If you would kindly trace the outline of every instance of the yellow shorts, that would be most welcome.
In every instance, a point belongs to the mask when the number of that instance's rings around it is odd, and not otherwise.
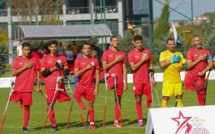
[[[183,91],[182,82],[176,83],[163,82],[162,92],[162,96],[168,96],[169,97],[173,95],[176,96],[184,94],[183,93]]]

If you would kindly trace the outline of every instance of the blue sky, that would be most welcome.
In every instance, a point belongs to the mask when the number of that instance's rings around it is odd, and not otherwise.
[[[215,11],[215,0],[193,0],[193,13],[194,17],[198,15],[200,15],[206,12],[211,12]],[[191,18],[191,0],[171,0],[170,7],[174,8],[173,9],[177,8],[176,10],[180,12],[190,18]],[[158,17],[160,16],[163,5],[159,3],[154,0],[153,0],[153,4],[154,18]],[[170,18],[170,20],[188,20],[188,19],[177,13],[173,11],[171,11]],[[165,1],[163,0],[159,0],[160,2]],[[182,3],[181,5],[179,4]]]

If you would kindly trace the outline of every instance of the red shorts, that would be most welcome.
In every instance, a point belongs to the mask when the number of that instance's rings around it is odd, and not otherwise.
[[[59,101],[57,102],[61,102],[70,101],[71,100],[69,96],[66,92],[67,91],[57,91],[55,97],[53,101],[53,103],[54,105],[57,99]],[[51,103],[54,96],[55,90],[46,90],[46,99],[47,103]]]
[[[80,84],[78,84],[77,83],[76,88],[74,92],[74,98],[77,100],[81,98],[83,95],[84,97],[87,101],[94,101],[95,99],[94,90],[94,88],[95,90],[94,85],[89,87],[85,87]]]
[[[133,83],[133,89],[134,95],[150,95],[151,93],[151,87],[150,83]]]
[[[185,77],[184,83],[185,87],[185,89],[195,91],[195,88],[192,80],[192,76],[191,75],[190,76],[188,72]]]
[[[20,104],[21,106],[26,105],[32,105],[33,104],[32,97],[32,92],[23,92],[15,91],[11,96],[10,100],[16,103],[20,101]]]
[[[114,78],[110,76],[107,78],[107,87],[109,90],[114,89]],[[117,95],[122,96],[123,92],[123,83],[116,82],[116,87]]]

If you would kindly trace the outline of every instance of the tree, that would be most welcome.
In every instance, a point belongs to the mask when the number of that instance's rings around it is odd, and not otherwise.
[[[17,15],[20,15],[21,17],[21,22],[26,23],[24,22],[32,23],[33,19],[39,15],[41,15],[41,23],[44,24],[45,22],[49,22],[49,23],[54,21],[55,25],[56,23],[56,7],[57,3],[52,1],[53,0],[13,0],[12,3],[13,6],[16,11]],[[63,0],[59,0],[59,4],[61,1]]]
[[[4,74],[6,66],[5,67],[5,62],[6,58],[5,57],[5,53],[9,52],[8,51],[8,49],[7,45],[8,39],[6,31],[2,29],[0,29],[0,77],[3,73]]]
[[[169,20],[169,15],[170,17],[169,10],[169,5],[168,3],[163,7],[162,12],[160,18],[158,20],[158,24],[153,34],[153,37],[154,41],[159,40],[161,40],[165,35],[166,37],[169,32],[170,27],[168,22]]]

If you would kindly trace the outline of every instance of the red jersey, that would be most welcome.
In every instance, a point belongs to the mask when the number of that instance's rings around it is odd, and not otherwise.
[[[75,61],[74,68],[77,69],[81,70],[85,68],[86,67],[88,66],[86,65],[93,64],[95,65],[95,68],[94,69],[90,69],[86,71],[83,75],[79,76],[79,81],[77,82],[83,86],[90,86],[94,85],[94,83],[93,79],[95,75],[95,71],[98,70],[100,70],[99,64],[97,59],[93,57],[92,57],[88,59],[87,59],[82,56],[78,58]]]
[[[12,65],[12,69],[18,70],[18,69],[22,68],[25,64],[27,62],[33,62],[33,67],[26,69],[18,75],[16,77],[14,88],[14,90],[21,92],[33,92],[34,88],[34,83],[36,75],[36,71],[39,71],[39,66],[38,61],[34,58],[31,57],[26,59],[21,56],[20,56],[16,58],[15,58]]]
[[[43,67],[47,70],[49,70],[55,66],[57,61],[60,60],[63,66],[62,69],[56,70],[51,74],[45,78],[44,79],[45,85],[45,89],[48,90],[55,90],[56,86],[56,82],[57,76],[62,76],[63,78],[63,74],[64,66],[67,66],[67,62],[65,56],[60,55],[56,56],[52,56],[49,54],[45,56],[44,56],[42,60],[41,67]],[[64,83],[61,84],[64,85]]]
[[[207,58],[205,58],[207,59],[200,62],[195,66],[193,68],[189,69],[188,73],[189,73],[193,76],[198,76],[198,72],[199,72],[203,71],[206,67],[207,66],[207,62],[208,56],[210,60],[211,58],[210,59],[211,55],[209,51],[210,50],[208,50],[204,48],[203,47],[201,51],[198,50],[194,47],[192,48],[189,50],[188,50],[186,58],[187,60],[191,60],[193,62],[197,60],[201,54],[205,54]]]
[[[126,54],[123,52],[119,50],[117,52],[113,51],[110,49],[108,50],[106,50],[103,54],[102,61],[106,61],[108,63],[113,62],[111,61],[115,60],[116,56],[121,55],[125,58],[121,61],[117,63],[113,66],[107,70],[107,74],[108,72],[111,76],[112,73],[116,74],[117,78],[117,83],[123,83],[123,64],[126,64]]]
[[[38,53],[34,52],[31,52],[31,57],[36,59],[38,61],[39,67],[40,65],[40,55],[39,57]]]
[[[136,64],[141,61],[143,55],[147,54],[148,56],[149,54],[149,59],[143,63],[140,67],[141,68],[139,68],[133,72],[133,81],[137,83],[149,83],[149,75],[148,71],[150,63],[151,60],[152,62],[152,56],[151,52],[147,49],[146,48],[141,51],[140,52],[134,49],[130,51],[128,55],[128,59],[131,64],[132,61],[135,65]]]

